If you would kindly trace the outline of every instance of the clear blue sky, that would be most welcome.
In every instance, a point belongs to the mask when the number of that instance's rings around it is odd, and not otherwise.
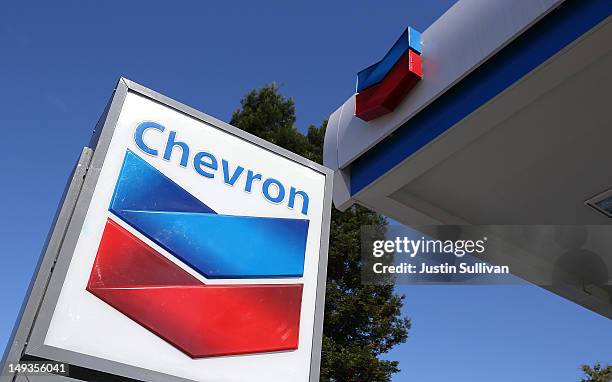
[[[0,348],[6,344],[69,172],[105,104],[118,77],[122,75],[227,121],[247,91],[275,80],[284,93],[296,99],[299,129],[321,122],[353,92],[356,72],[377,60],[407,25],[423,30],[454,2],[450,0],[364,2],[334,0],[323,2],[234,1],[218,2],[191,1],[171,2],[136,1],[74,1],[52,2],[5,2],[0,9],[0,119],[2,139],[0,161],[2,171],[0,235],[2,246],[0,253]],[[599,360],[612,362],[612,322],[538,288],[526,286],[436,287],[399,287],[407,296],[404,312],[414,320],[409,341],[392,352],[389,357],[400,360],[403,371],[394,381],[579,381],[578,365]]]

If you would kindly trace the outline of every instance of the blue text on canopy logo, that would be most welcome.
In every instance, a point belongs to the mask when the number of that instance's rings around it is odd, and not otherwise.
[[[190,162],[195,171],[204,178],[214,179],[216,175],[221,175],[225,184],[232,187],[238,185],[247,193],[251,193],[255,186],[261,184],[261,193],[267,201],[277,204],[286,203],[288,207],[292,209],[298,206],[302,214],[308,215],[309,199],[308,193],[293,186],[287,188],[280,180],[270,177],[266,177],[262,174],[239,165],[230,164],[228,160],[224,159],[219,160],[214,154],[206,151],[201,151],[193,153],[188,144],[180,140],[175,130],[168,131],[165,147],[152,147],[145,142],[145,134],[166,134],[166,128],[159,123],[147,121],[139,124],[134,132],[134,140],[138,148],[145,153],[156,157],[161,155],[164,160],[171,161],[178,161],[178,166],[187,167]]]

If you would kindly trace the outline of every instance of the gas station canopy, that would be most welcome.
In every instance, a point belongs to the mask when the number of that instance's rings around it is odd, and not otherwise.
[[[610,106],[612,83],[612,5],[609,1],[549,0],[490,1],[460,0],[422,33],[423,78],[392,112],[367,122],[355,116],[355,94],[330,116],[325,139],[324,164],[334,170],[334,205],[344,210],[357,202],[407,225],[556,225],[591,226],[612,224],[612,149],[612,110]],[[552,291],[612,319],[612,242],[591,237],[584,246],[597,253],[608,269],[607,278],[596,285],[546,286]],[[528,275],[514,273],[528,280]]]

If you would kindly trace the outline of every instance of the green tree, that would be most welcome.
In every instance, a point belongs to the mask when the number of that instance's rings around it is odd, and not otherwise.
[[[410,321],[400,315],[404,297],[394,293],[393,286],[361,285],[360,227],[364,225],[380,226],[382,232],[387,223],[383,216],[359,206],[355,206],[344,212],[332,210],[322,356],[321,373],[321,382],[388,382],[393,374],[399,371],[398,362],[380,359],[381,355],[389,351],[393,346],[406,341]],[[248,93],[241,101],[241,108],[233,113],[231,124],[316,162],[322,163],[323,140],[327,122],[318,127],[310,125],[306,135],[301,134],[295,126],[295,106],[294,101],[281,95],[274,83]]]
[[[581,368],[585,375],[585,377],[581,379],[581,382],[612,382],[612,366],[608,365],[607,364],[604,368],[599,362],[592,366],[586,365],[582,365]]]

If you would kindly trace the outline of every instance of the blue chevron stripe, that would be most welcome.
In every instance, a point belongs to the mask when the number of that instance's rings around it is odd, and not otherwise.
[[[210,278],[259,278],[302,277],[304,269],[304,257],[309,220],[261,217],[220,215],[128,149],[120,174],[109,210],[157,244],[204,276]]]
[[[115,213],[124,210],[157,211],[216,213],[209,207],[138,156],[132,150],[127,150],[115,189],[110,208]]]
[[[359,92],[382,81],[408,49],[411,49],[420,55],[422,53],[421,40],[421,33],[410,27],[404,31],[400,37],[386,54],[382,60],[357,73],[357,79],[356,92]]]

